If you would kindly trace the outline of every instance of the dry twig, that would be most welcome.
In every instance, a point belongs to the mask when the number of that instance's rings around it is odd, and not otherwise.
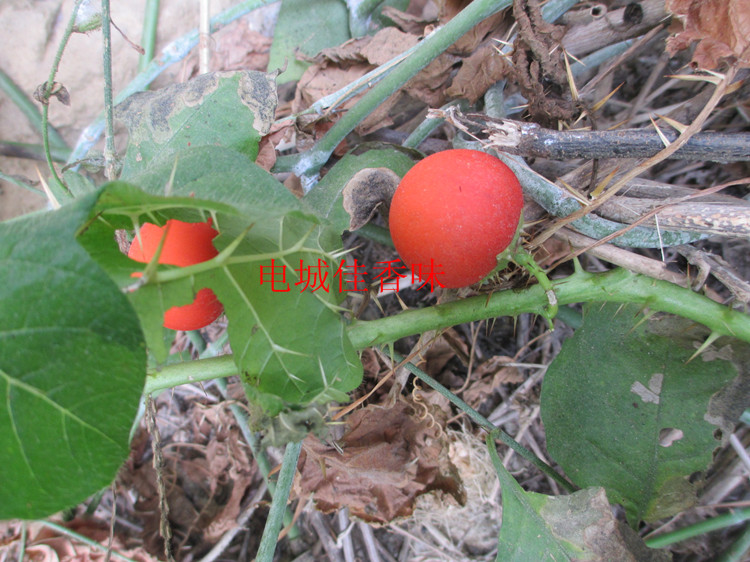
[[[561,160],[581,158],[649,158],[655,156],[665,149],[662,136],[672,143],[678,140],[678,133],[672,130],[657,131],[642,129],[631,129],[608,131],[576,130],[556,130],[544,128],[537,124],[505,119],[496,120],[481,114],[461,114],[453,107],[446,110],[430,110],[427,118],[445,118],[468,127],[480,127],[492,147],[514,155]],[[694,134],[669,157],[674,159],[722,162],[750,161],[750,133],[731,133],[705,132]]]

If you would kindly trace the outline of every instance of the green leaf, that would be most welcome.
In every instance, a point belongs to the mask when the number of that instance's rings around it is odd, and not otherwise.
[[[634,525],[641,520],[652,521],[678,512],[695,503],[695,492],[689,476],[706,469],[712,460],[712,452],[720,444],[715,437],[716,429],[726,430],[726,419],[713,414],[711,400],[720,397],[728,383],[737,377],[737,369],[731,362],[704,355],[689,362],[696,348],[681,343],[677,336],[685,333],[685,326],[672,326],[672,317],[664,316],[643,323],[637,305],[584,306],[584,325],[565,344],[545,375],[541,404],[549,451],[573,482],[582,487],[604,486],[611,501],[624,505],[629,522]],[[653,333],[657,326],[663,335]]]
[[[625,525],[620,525],[614,516],[604,490],[600,488],[581,490],[570,495],[557,497],[525,491],[502,464],[490,435],[486,439],[491,459],[496,470],[502,488],[503,521],[498,540],[497,562],[508,562],[584,560],[635,562],[658,562],[671,560],[669,554],[647,548],[638,535]]]
[[[217,145],[234,149],[255,159],[260,138],[268,132],[273,121],[277,98],[274,75],[253,71],[206,73],[186,82],[154,91],[145,91],[134,94],[117,106],[117,116],[126,123],[130,133],[129,142],[121,179],[128,180],[137,173],[151,166],[154,160],[162,159],[190,147]]]
[[[243,374],[250,399],[269,415],[275,415],[284,408],[346,400],[346,393],[361,382],[362,368],[358,356],[348,339],[338,304],[342,297],[334,277],[339,261],[330,253],[340,248],[340,236],[330,228],[319,224],[300,211],[297,202],[279,182],[274,181],[275,191],[265,192],[271,185],[259,183],[244,186],[244,200],[239,209],[222,202],[205,200],[202,196],[235,201],[233,192],[198,180],[188,182],[196,197],[166,197],[148,194],[121,182],[111,182],[103,192],[81,239],[83,244],[121,286],[134,289],[129,296],[142,321],[150,348],[159,362],[165,361],[167,348],[162,327],[163,315],[168,308],[189,303],[201,288],[210,286],[223,304],[229,321],[229,337],[239,371]],[[112,237],[115,228],[129,228],[144,220],[160,223],[172,217],[184,220],[205,220],[210,215],[220,233],[214,242],[221,255],[213,260],[187,268],[160,265],[154,275],[136,288],[131,273],[145,270],[145,265],[131,261],[120,252]],[[317,266],[319,260],[327,265],[321,272],[326,274],[328,291],[306,287],[307,268]],[[277,274],[285,273],[287,279],[274,292],[268,273],[261,278],[261,269],[275,265]],[[184,185],[176,174],[174,191],[182,192]]]
[[[262,261],[228,264],[215,274],[210,285],[224,305],[229,321],[229,333],[235,360],[247,387],[272,415],[278,413],[283,405],[303,405],[347,400],[346,393],[361,382],[362,368],[358,356],[348,339],[337,304],[341,297],[334,275],[338,266],[337,260],[325,251],[331,249],[329,233],[321,227],[294,217],[288,217],[279,221],[253,225],[235,255],[257,256],[267,255]],[[315,282],[307,272],[317,273],[318,259],[324,266],[320,272],[327,277],[327,290],[320,288],[313,292]],[[302,250],[286,253],[302,240],[305,242]],[[233,229],[224,222],[224,231]],[[276,285],[272,285],[272,277],[276,277]]]
[[[38,214],[0,224],[0,394],[4,397],[0,404],[0,519],[44,517],[75,504],[110,483],[128,453],[129,432],[138,407],[146,369],[145,347],[138,320],[126,297],[74,239],[77,228],[85,221],[96,198],[88,195],[56,211]]]
[[[311,58],[325,48],[340,45],[350,38],[348,28],[348,13],[345,3],[341,0],[283,0],[274,31],[268,66],[270,70],[285,69],[278,77],[277,82],[281,84],[299,79],[310,63],[297,60],[297,50]]]
[[[300,202],[269,173],[255,164],[249,157],[234,150],[218,146],[206,146],[183,150],[151,164],[148,169],[128,179],[130,183],[153,195],[175,197],[196,197],[230,205],[238,212],[253,220],[283,216],[292,212],[302,213]]]
[[[189,222],[205,221],[219,213],[238,213],[231,205],[189,197],[167,197],[148,194],[128,183],[116,181],[105,185],[99,193],[99,198],[79,238],[80,243],[123,290],[137,283],[132,273],[143,271],[146,265],[129,259],[119,248],[114,239],[116,229],[134,230],[136,225],[145,222],[164,224],[168,218],[175,218]],[[166,361],[175,333],[162,327],[164,312],[172,307],[192,302],[197,290],[189,277],[171,283],[167,291],[160,284],[149,284],[140,288],[137,297],[129,293],[130,300],[140,319],[146,341],[157,363]],[[166,270],[171,266],[162,266]]]

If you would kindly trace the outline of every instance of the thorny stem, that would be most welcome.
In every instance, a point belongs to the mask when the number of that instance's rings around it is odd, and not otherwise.
[[[609,272],[596,274],[579,271],[564,279],[553,281],[552,285],[559,305],[587,302],[631,302],[640,304],[652,310],[676,314],[707,326],[714,334],[731,336],[750,343],[750,316],[721,305],[702,295],[668,282],[654,279],[622,269],[616,269]],[[516,291],[502,291],[489,296],[483,295],[422,309],[405,311],[394,316],[368,321],[359,321],[347,327],[347,335],[356,350],[395,341],[403,337],[473,321],[501,316],[513,316],[525,313],[543,314],[549,302],[545,289],[538,284],[527,289]],[[234,375],[238,372],[232,355],[217,357],[165,366],[160,371],[150,370],[144,392],[151,392],[187,383]]]
[[[717,334],[734,337],[750,343],[750,316],[721,305],[700,294],[665,281],[652,279],[623,269],[616,269],[602,274],[595,274],[579,271],[564,279],[552,283],[559,306],[583,302],[630,302],[642,304],[652,310],[677,314],[705,325]],[[542,315],[548,302],[546,292],[542,286],[536,285],[521,291],[501,291],[488,296],[478,296],[423,309],[406,311],[391,317],[355,323],[348,328],[348,335],[354,346],[359,349],[392,341],[410,335],[463,323],[500,316],[513,316],[523,313],[534,313]]]

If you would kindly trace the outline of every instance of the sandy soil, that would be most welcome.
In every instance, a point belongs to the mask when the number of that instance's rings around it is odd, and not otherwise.
[[[35,89],[47,79],[59,44],[75,1],[71,0],[3,0],[0,4],[0,35],[2,43],[0,50],[0,66],[30,97]],[[74,34],[63,57],[57,78],[70,91],[71,105],[67,107],[54,101],[50,108],[50,120],[70,145],[74,146],[80,133],[103,110],[103,88],[101,32],[87,34]],[[162,0],[157,39],[157,52],[171,41],[198,26],[199,18],[198,1]],[[21,112],[5,94],[0,91],[0,140],[41,144],[41,138]],[[44,207],[45,201],[41,196],[0,180],[0,221]],[[139,53],[113,28],[113,91],[118,92],[136,75]],[[112,20],[132,42],[140,42],[145,0],[130,0],[126,2],[112,2]],[[44,163],[0,156],[0,171],[38,180],[36,167],[46,179],[48,173]],[[169,67],[155,83],[163,85],[180,80],[187,61]],[[274,6],[256,12],[247,25],[256,25],[259,31],[265,31],[263,21]],[[234,4],[234,0],[211,0],[212,16]]]

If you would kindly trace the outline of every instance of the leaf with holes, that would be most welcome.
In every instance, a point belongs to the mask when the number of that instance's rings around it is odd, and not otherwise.
[[[584,324],[565,345],[546,373],[542,393],[542,415],[546,430],[549,451],[573,482],[582,487],[603,485],[610,500],[624,505],[629,522],[634,525],[641,520],[651,521],[677,513],[695,502],[695,489],[690,476],[706,469],[711,462],[713,450],[721,444],[717,438],[730,427],[734,413],[717,409],[720,402],[724,403],[730,383],[737,384],[738,370],[734,364],[710,352],[689,361],[697,346],[680,338],[690,334],[690,329],[669,316],[652,317],[646,322],[636,305],[584,306]]]

